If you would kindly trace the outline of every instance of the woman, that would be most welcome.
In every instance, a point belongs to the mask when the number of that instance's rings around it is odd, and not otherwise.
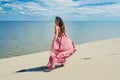
[[[76,50],[76,48],[74,44],[71,40],[66,33],[66,31],[64,23],[60,17],[56,17],[55,22],[55,34],[52,44],[52,48],[51,46],[49,61],[47,65],[48,69],[50,70],[54,69],[56,64],[60,64],[60,65],[64,66],[66,62],[66,58],[70,57]]]

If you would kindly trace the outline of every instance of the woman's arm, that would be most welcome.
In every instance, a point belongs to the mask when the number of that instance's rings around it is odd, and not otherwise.
[[[58,36],[58,32],[59,28],[58,26],[55,26],[55,33],[53,41],[55,41],[56,40]]]

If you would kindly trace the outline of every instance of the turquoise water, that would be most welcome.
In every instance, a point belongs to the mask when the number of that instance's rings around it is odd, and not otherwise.
[[[8,22],[1,21],[0,24],[0,59],[9,57],[22,55],[26,54],[30,54],[38,52],[45,51],[50,49],[52,40],[54,35],[54,22],[18,22],[16,21],[12,22],[8,21]],[[92,22],[78,21],[74,21],[72,22],[65,22],[66,27],[67,31],[67,32],[70,37],[75,43],[76,44],[80,44],[88,42],[100,40],[113,38],[120,37],[120,23],[118,22]]]

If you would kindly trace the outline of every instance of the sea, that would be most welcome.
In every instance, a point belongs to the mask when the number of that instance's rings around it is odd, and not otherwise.
[[[54,27],[55,25],[53,21],[0,21],[0,59],[5,58],[13,57],[23,55],[29,54],[33,54],[38,52],[49,51],[51,47],[52,42],[54,35]],[[120,37],[120,22],[111,22],[89,21],[65,21],[65,24],[67,33],[71,39],[76,45],[83,44],[89,42],[97,41],[102,40],[114,38],[116,38]]]

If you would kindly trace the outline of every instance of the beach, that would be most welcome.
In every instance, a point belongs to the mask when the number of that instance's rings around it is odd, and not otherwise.
[[[90,42],[78,45],[77,46],[77,50],[71,57],[67,59],[67,62],[65,66],[63,67],[55,67],[57,68],[49,72],[44,72],[46,64],[47,64],[49,57],[50,54],[49,51],[42,52],[31,54],[14,57],[8,58],[0,59],[0,80],[75,80],[73,79],[78,80],[120,80],[120,38],[112,38],[114,39],[110,39],[97,41]]]

